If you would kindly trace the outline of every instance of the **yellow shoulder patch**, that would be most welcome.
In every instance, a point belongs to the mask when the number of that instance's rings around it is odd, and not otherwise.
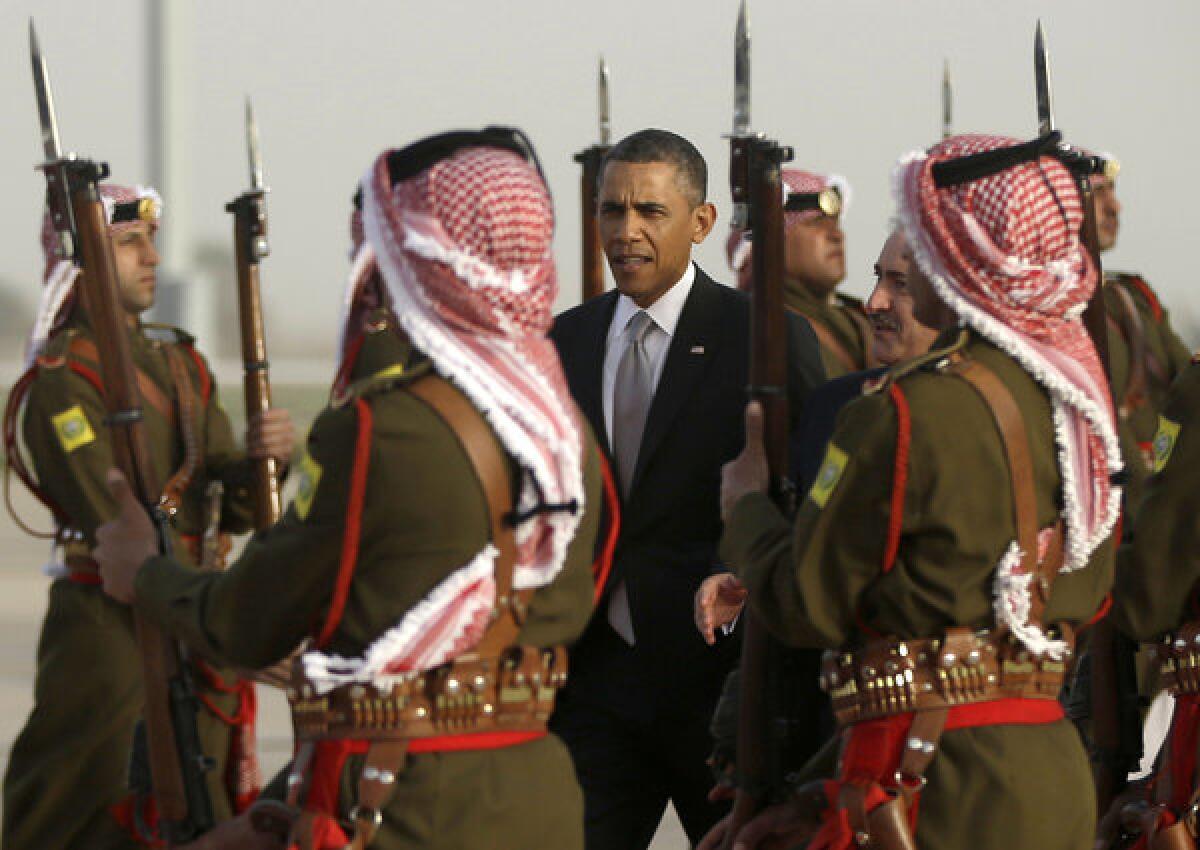
[[[323,470],[320,464],[315,461],[310,454],[306,452],[299,466],[298,488],[293,501],[297,516],[302,520],[306,518],[311,509]]]
[[[820,508],[824,507],[843,474],[848,461],[848,455],[831,442],[827,448],[824,458],[808,496]]]
[[[75,405],[70,408],[54,415],[52,421],[60,444],[66,453],[70,453],[94,441],[96,437],[80,405]]]
[[[1159,426],[1152,443],[1153,453],[1153,472],[1157,474],[1166,466],[1177,441],[1181,428],[1180,424],[1159,415]]]

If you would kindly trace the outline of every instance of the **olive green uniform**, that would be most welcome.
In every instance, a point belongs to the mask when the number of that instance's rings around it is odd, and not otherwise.
[[[1125,500],[1128,512],[1135,511],[1140,501],[1145,480],[1150,473],[1146,460],[1146,454],[1158,425],[1158,417],[1172,381],[1189,364],[1190,352],[1173,329],[1169,315],[1148,285],[1139,276],[1111,271],[1105,275],[1104,300],[1108,322],[1108,348],[1114,403],[1120,413],[1119,435],[1126,464]],[[1131,340],[1137,333],[1130,326],[1135,322],[1142,330],[1146,354],[1141,370],[1145,381],[1144,403],[1135,404],[1129,399],[1130,379],[1133,370]],[[1129,304],[1136,310],[1136,318],[1130,316]]]
[[[936,350],[891,372],[911,412],[911,436],[902,516],[891,517],[898,428],[897,408],[887,392],[872,393],[847,405],[840,414],[825,464],[791,524],[764,494],[749,494],[735,505],[722,542],[722,555],[749,588],[751,604],[775,636],[795,646],[851,649],[871,639],[864,626],[877,634],[904,639],[939,637],[950,627],[989,628],[995,625],[992,604],[994,569],[1016,535],[1010,473],[992,413],[967,381],[942,373],[946,349]],[[1096,812],[1087,757],[1071,724],[1063,720],[1043,725],[995,725],[946,731],[927,774],[928,784],[920,799],[916,841],[923,850],[1013,848],[1090,848]],[[963,352],[991,369],[1011,393],[1024,418],[1029,439],[1039,528],[1055,524],[1061,485],[1048,396],[1012,359],[978,336],[968,334]],[[1045,621],[1081,624],[1095,613],[1112,581],[1112,552],[1106,544],[1094,553],[1088,568],[1058,577]],[[895,567],[883,572],[888,523],[900,521]]]
[[[840,293],[834,293],[831,300],[819,298],[797,281],[785,281],[785,306],[809,321],[817,335],[823,365],[828,381],[851,372],[860,371],[874,365],[871,361],[871,332],[862,301]]]
[[[8,850],[69,848],[108,848],[140,846],[114,820],[108,809],[126,797],[131,736],[142,711],[143,682],[130,609],[106,596],[98,585],[77,583],[64,577],[52,582],[38,647],[33,709],[12,748],[3,788],[3,846]],[[50,341],[28,396],[22,431],[41,488],[92,546],[96,527],[116,515],[104,477],[114,464],[101,394],[85,373],[99,378],[99,364],[69,347],[79,337],[91,339],[91,331],[78,316]],[[199,535],[204,531],[206,487],[214,479],[226,484],[222,529],[241,531],[249,525],[248,467],[234,440],[229,421],[212,390],[207,405],[199,404],[204,383],[213,382],[207,366],[184,354],[196,399],[194,421],[204,455],[172,525],[176,534]],[[191,339],[177,330],[140,328],[129,335],[134,364],[174,403],[178,397],[164,354],[168,346],[190,345]],[[204,708],[198,717],[204,751],[217,762],[208,778],[217,818],[230,818],[232,807],[224,780],[230,743],[230,728]],[[144,420],[152,461],[161,479],[179,468],[185,455],[180,430],[152,404],[144,404]],[[217,708],[230,715],[238,710],[236,695],[202,691]],[[175,549],[186,562],[186,551],[177,538]]]
[[[1200,392],[1200,363],[1194,363],[1177,378],[1162,412],[1154,442],[1155,473],[1147,483],[1145,497],[1135,517],[1130,542],[1121,548],[1115,588],[1113,614],[1118,628],[1139,641],[1153,641],[1195,615],[1189,604],[1191,593],[1200,577]]]
[[[370,451],[357,560],[343,614],[325,651],[354,658],[445,578],[475,557],[489,540],[488,507],[472,466],[452,430],[422,401],[405,390],[405,384],[429,371],[428,362],[386,332],[369,336],[353,375],[384,372],[353,383],[348,397],[322,411],[309,434],[299,494],[276,526],[254,536],[237,562],[223,575],[198,575],[165,558],[150,559],[136,577],[138,608],[171,632],[231,662],[253,668],[281,659],[326,619],[338,572],[360,421],[356,399],[364,400],[371,410]],[[582,799],[568,752],[556,736],[496,750],[409,755],[371,848],[578,848],[582,846]],[[561,574],[534,595],[518,640],[523,645],[551,646],[568,643],[581,634],[591,613],[593,589],[590,565],[600,506],[598,455],[590,438],[585,448],[586,512]],[[360,761],[355,760],[344,772],[340,815],[349,816]]]

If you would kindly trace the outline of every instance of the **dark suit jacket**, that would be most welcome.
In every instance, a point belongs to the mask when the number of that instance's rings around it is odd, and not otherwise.
[[[693,624],[692,600],[699,583],[714,570],[720,531],[719,495],[721,467],[742,450],[749,354],[749,299],[745,294],[716,283],[699,268],[671,343],[646,424],[630,496],[622,508],[621,529],[608,589],[626,581],[641,670],[649,677],[644,684],[658,683],[674,692],[702,690],[716,697],[725,671],[736,658],[736,641],[719,641],[716,649],[706,646]],[[604,449],[609,454],[603,415],[602,376],[606,339],[619,293],[612,291],[559,315],[552,331],[572,393]],[[794,423],[808,390],[822,382],[824,375],[815,338],[809,326],[789,315],[789,391]],[[607,598],[602,598],[590,628],[577,647],[573,674],[586,679],[589,647],[597,629],[606,629]],[[620,699],[619,690],[634,691],[630,683],[607,683],[603,689],[609,698]]]

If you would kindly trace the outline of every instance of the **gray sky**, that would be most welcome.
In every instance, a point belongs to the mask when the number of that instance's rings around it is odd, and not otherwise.
[[[263,269],[269,341],[277,353],[330,356],[346,266],[348,200],[356,181],[379,151],[451,127],[511,122],[527,129],[540,150],[557,204],[561,309],[578,300],[578,168],[570,156],[596,139],[595,65],[601,51],[612,68],[613,128],[617,137],[649,125],[668,127],[692,139],[706,156],[721,222],[697,258],[717,279],[729,279],[721,249],[729,212],[725,132],[730,124],[735,0],[612,0],[590,4],[544,0],[446,0],[440,3],[303,0],[209,0],[191,5],[192,26],[185,60],[193,70],[183,102],[189,122],[190,198],[185,210],[196,244],[230,245],[231,229],[223,205],[247,183],[242,130],[242,97],[254,96],[270,187],[272,255]],[[1195,178],[1177,163],[1194,148],[1200,114],[1193,92],[1200,75],[1200,3],[1179,2],[926,0],[752,0],[754,126],[796,147],[797,165],[845,174],[856,190],[847,218],[850,293],[866,294],[891,207],[887,177],[899,154],[932,143],[940,133],[940,81],[943,58],[950,61],[955,87],[955,129],[1032,136],[1036,129],[1031,62],[1033,25],[1040,14],[1048,30],[1057,119],[1068,139],[1116,153],[1124,164],[1119,190],[1126,211],[1120,240],[1107,265],[1141,271],[1155,284],[1180,322],[1200,327],[1200,297],[1191,281]],[[44,183],[32,167],[40,154],[26,45],[26,20],[34,14],[53,78],[65,147],[110,162],[122,183],[144,180],[147,170],[144,0],[9,0],[1,6],[0,92],[9,130],[0,139],[8,202],[0,208],[0,224],[9,238],[0,261],[1,285],[21,290],[32,311],[41,265],[35,238]],[[171,228],[172,197],[168,196],[164,228]],[[188,257],[167,257],[169,265],[185,267]],[[218,296],[234,298],[220,280]]]

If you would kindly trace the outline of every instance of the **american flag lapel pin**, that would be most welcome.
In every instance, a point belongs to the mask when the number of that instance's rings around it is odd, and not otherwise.
[[[695,355],[703,355],[705,352],[705,347],[702,345],[693,345],[690,349],[690,354]]]

